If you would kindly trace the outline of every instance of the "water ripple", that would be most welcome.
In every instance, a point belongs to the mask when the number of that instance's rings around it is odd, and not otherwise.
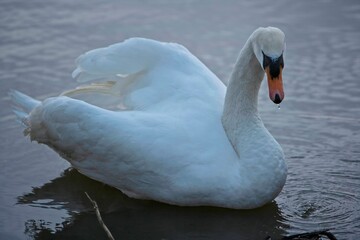
[[[360,209],[359,211],[360,197],[358,190],[360,187],[360,178],[358,174],[358,169],[360,169],[360,154],[357,155],[357,160],[351,159],[343,159],[332,161],[332,159],[340,158],[341,153],[332,152],[322,153],[311,151],[304,157],[297,155],[298,149],[291,150],[293,156],[289,158],[288,163],[291,170],[284,191],[277,201],[282,206],[284,217],[284,223],[289,224],[291,227],[288,232],[295,233],[303,229],[310,229],[314,230],[325,229],[333,229],[333,233],[346,233],[350,236],[360,234],[357,229],[359,229]],[[336,163],[329,164],[325,164],[326,161],[331,161]]]

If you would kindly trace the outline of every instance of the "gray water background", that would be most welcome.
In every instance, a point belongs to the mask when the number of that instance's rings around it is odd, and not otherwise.
[[[262,239],[269,234],[274,239],[290,234],[328,228],[340,239],[358,239],[360,235],[360,27],[360,1],[319,0],[289,1],[285,0],[271,1],[192,0],[174,1],[156,0],[152,1],[138,0],[131,1],[65,0],[58,1],[32,0],[0,0],[0,182],[0,239],[106,239],[103,231],[98,224],[92,208],[84,193],[88,192],[99,204],[104,220],[117,239]],[[261,115],[265,124],[284,149],[289,169],[287,182],[283,190],[273,203],[259,209],[248,211],[241,211],[213,208],[185,208],[156,203],[129,199],[114,189],[89,179],[70,169],[69,164],[45,146],[34,143],[23,137],[21,127],[15,122],[7,92],[15,88],[39,99],[56,95],[77,85],[70,75],[74,67],[74,59],[85,51],[104,46],[136,36],[183,44],[226,83],[240,49],[255,28],[268,25],[277,26],[285,32],[287,44],[283,77],[286,96],[280,110],[268,100],[267,85],[262,85],[259,102]]]

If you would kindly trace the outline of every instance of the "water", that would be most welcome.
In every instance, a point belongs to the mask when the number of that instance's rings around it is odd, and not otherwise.
[[[170,1],[157,0],[149,2],[140,0],[130,1],[86,1],[2,0],[0,4],[0,105],[1,148],[0,155],[0,239],[105,239],[105,235],[99,226],[90,203],[84,194],[85,190],[97,201],[107,224],[116,239],[262,239],[269,235],[276,239],[289,234],[329,228],[340,239],[357,239],[360,235],[360,71],[360,3],[356,1],[337,1],[333,0],[288,2],[283,0],[269,2],[264,0],[254,1]],[[40,99],[55,95],[76,85],[70,75],[74,67],[74,59],[84,51],[114,43],[129,37],[139,36],[180,43],[186,46],[223,80],[227,79],[240,49],[255,27],[269,25],[278,26],[286,33],[287,45],[283,78],[286,96],[279,112],[268,98],[266,83],[262,86],[259,101],[261,114],[267,127],[281,144],[285,152],[289,169],[288,179],[283,191],[274,202],[262,208],[249,211],[241,211],[213,208],[183,208],[156,203],[129,199],[114,189],[89,179],[70,169],[68,163],[44,146],[32,143],[24,137],[11,112],[11,107],[7,93],[9,89],[18,89]]]

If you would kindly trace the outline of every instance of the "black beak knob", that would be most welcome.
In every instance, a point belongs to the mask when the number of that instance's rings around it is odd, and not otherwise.
[[[279,95],[279,94],[276,93],[275,97],[273,101],[275,104],[280,104],[282,100],[281,99]]]

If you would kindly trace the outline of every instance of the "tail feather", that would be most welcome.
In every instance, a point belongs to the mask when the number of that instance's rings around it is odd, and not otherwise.
[[[32,110],[33,109],[41,103],[41,102],[35,99],[31,98],[31,97],[20,92],[15,90],[11,90],[9,93],[9,97],[10,96],[12,101],[16,106],[20,107],[28,113],[30,113]]]
[[[37,106],[41,103],[41,102],[32,98],[31,97],[20,92],[15,90],[10,90],[9,95],[13,104],[13,111],[17,118],[18,122],[20,122],[25,129],[24,130],[24,135],[28,135],[31,131],[29,119],[29,113]]]
[[[18,122],[24,125],[24,127],[29,126],[25,123],[27,122],[25,121],[28,115],[29,114],[27,114],[24,112],[20,110],[14,109],[12,110],[15,115],[16,115]]]

